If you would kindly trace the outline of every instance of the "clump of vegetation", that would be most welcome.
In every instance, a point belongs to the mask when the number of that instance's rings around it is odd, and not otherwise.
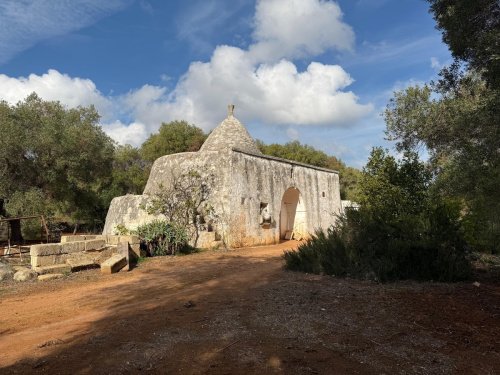
[[[184,227],[162,220],[155,220],[149,223],[140,226],[133,232],[138,235],[145,244],[147,249],[147,253],[151,256],[174,255],[178,253],[190,252],[191,249],[188,243],[188,236]]]
[[[114,234],[117,235],[128,235],[130,234],[130,230],[128,228],[127,229],[123,223],[117,224],[114,230]]]
[[[466,279],[470,274],[470,264],[467,258],[467,247],[461,231],[460,206],[452,201],[443,199],[432,192],[431,185],[431,176],[424,164],[420,162],[415,154],[408,154],[399,162],[381,149],[374,149],[367,165],[364,170],[360,186],[360,210],[349,210],[344,216],[339,218],[338,225],[325,233],[319,232],[295,251],[285,252],[286,267],[291,270],[366,278],[373,278],[383,281],[406,279],[452,281]]]

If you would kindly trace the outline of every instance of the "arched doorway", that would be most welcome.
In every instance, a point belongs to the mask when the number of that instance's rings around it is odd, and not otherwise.
[[[295,188],[288,188],[283,195],[281,203],[280,220],[280,239],[288,239],[302,237],[306,235],[306,209],[299,190]]]

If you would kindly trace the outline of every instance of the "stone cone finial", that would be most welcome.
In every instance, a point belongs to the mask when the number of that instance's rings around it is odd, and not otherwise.
[[[228,117],[234,116],[234,111],[235,105],[231,104],[229,104],[228,107]]]

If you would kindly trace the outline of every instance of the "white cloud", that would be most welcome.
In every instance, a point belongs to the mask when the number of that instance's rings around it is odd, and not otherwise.
[[[79,0],[75,1],[57,0],[1,0],[0,5],[0,64],[4,63],[17,54],[43,40],[68,33],[89,26],[104,17],[125,7],[131,0]]]
[[[435,70],[440,70],[443,66],[438,59],[439,58],[433,57],[432,56],[430,60],[431,62],[431,68]]]
[[[95,105],[101,115],[106,117],[111,115],[111,101],[103,96],[97,89],[94,83],[90,79],[74,78],[70,77],[55,70],[49,70],[46,74],[40,75],[31,74],[27,77],[12,78],[0,73],[0,99],[4,100],[13,105],[23,100],[34,91],[45,100],[56,100],[67,106],[71,107]]]
[[[148,137],[149,133],[146,129],[146,127],[143,123],[134,122],[130,124],[125,124],[120,121],[114,121],[114,122],[107,124],[102,125],[104,131],[112,138],[121,144],[128,144],[132,145],[136,147],[141,145],[146,138]]]
[[[252,57],[258,61],[274,60],[284,58],[294,58],[319,55],[329,49],[352,50],[354,43],[354,33],[351,27],[342,21],[342,11],[336,2],[316,0],[259,0],[256,7],[254,37],[256,43],[251,46],[249,50]]]
[[[94,104],[104,116],[103,127],[108,134],[121,143],[141,144],[151,132],[156,131],[162,122],[174,120],[186,120],[208,130],[216,126],[225,115],[225,108],[229,102],[237,105],[236,115],[245,122],[256,122],[266,125],[280,124],[293,127],[287,134],[293,139],[299,126],[344,127],[355,123],[373,112],[373,104],[360,104],[357,97],[352,91],[345,90],[354,81],[341,66],[312,62],[302,72],[290,59],[301,56],[310,58],[329,49],[345,50],[352,47],[354,36],[350,27],[342,22],[342,14],[338,5],[332,1],[314,0],[263,0],[258,2],[255,18],[254,44],[247,49],[224,45],[216,47],[209,62],[193,62],[171,92],[166,87],[147,85],[120,96],[104,97],[90,79],[72,78],[53,70],[40,76],[31,75],[27,78],[11,78],[0,74],[0,97],[12,103],[22,100],[34,90],[45,100],[58,100],[69,106]],[[279,22],[275,29],[283,28],[283,32],[274,30],[271,26],[273,22]]]
[[[343,126],[356,121],[370,113],[373,108],[371,104],[359,104],[354,93],[342,90],[353,82],[352,78],[338,65],[328,65],[312,62],[305,71],[299,72],[292,62],[284,60],[271,64],[252,65],[247,52],[236,47],[222,46],[215,50],[210,62],[204,63],[198,62],[192,63],[188,71],[179,82],[174,91],[166,95],[166,89],[147,85],[138,90],[128,94],[125,103],[132,109],[133,117],[146,124],[151,130],[153,124],[176,119],[183,119],[196,124],[206,130],[213,128],[223,117],[226,103],[234,103],[237,107],[237,116],[246,121],[257,121],[269,124]]]
[[[342,13],[337,3],[321,0],[267,0],[257,2],[255,18],[254,42],[247,50],[225,45],[216,47],[209,62],[193,62],[172,92],[166,95],[166,90],[146,86],[128,94],[128,102],[141,102],[133,107],[134,117],[146,124],[158,123],[181,118],[196,124],[207,130],[213,128],[223,116],[225,105],[231,102],[237,105],[237,116],[246,121],[259,121],[269,124],[342,126],[354,122],[371,112],[373,108],[371,104],[360,104],[356,95],[349,91],[342,91],[354,81],[340,66],[311,62],[305,71],[300,72],[294,63],[286,58],[309,57],[320,54],[329,49],[350,50],[354,42],[354,33],[348,25],[342,22]]]

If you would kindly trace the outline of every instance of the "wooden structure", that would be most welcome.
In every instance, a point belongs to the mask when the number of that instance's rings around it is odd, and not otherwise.
[[[40,219],[41,227],[41,232],[42,238],[45,237],[47,244],[49,241],[49,231],[47,225],[46,218],[42,215],[33,215],[29,216],[25,216],[6,218],[0,218],[0,223],[6,222],[8,223],[7,230],[7,246],[4,251],[3,256],[10,255],[11,253],[11,249],[17,245],[21,259],[22,257],[22,253],[21,244],[12,244],[11,237],[12,233],[11,228],[12,222],[16,222],[20,223],[21,220],[34,219]]]

